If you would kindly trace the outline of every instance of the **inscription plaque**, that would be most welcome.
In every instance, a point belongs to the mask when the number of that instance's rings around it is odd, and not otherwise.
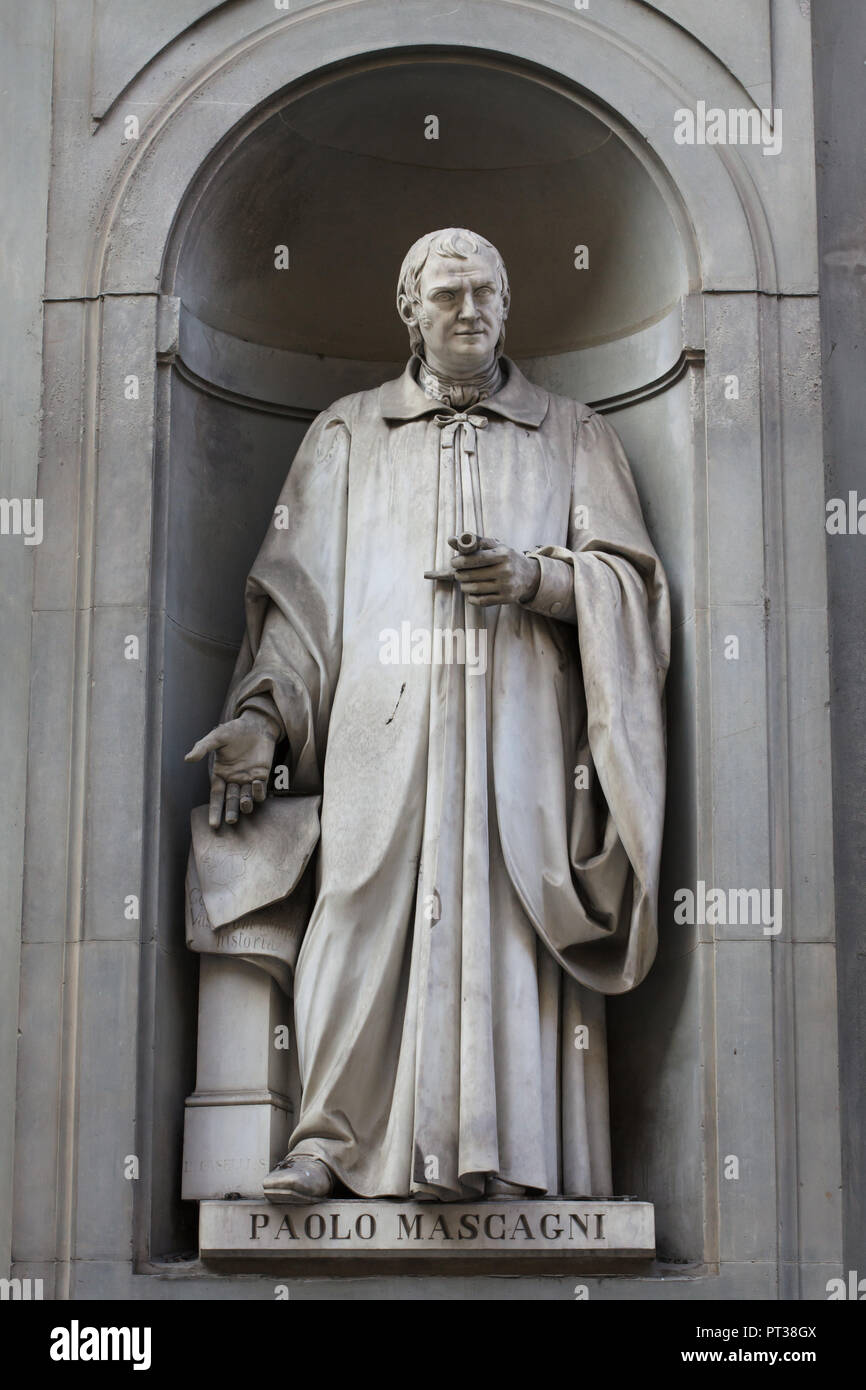
[[[387,1255],[411,1258],[442,1251],[489,1255],[517,1252],[527,1255],[603,1253],[607,1255],[651,1258],[655,1250],[653,1207],[651,1203],[557,1198],[533,1201],[515,1200],[444,1203],[413,1201],[333,1200],[307,1204],[278,1205],[254,1201],[205,1201],[201,1203],[200,1244],[202,1258],[273,1257],[324,1255]]]

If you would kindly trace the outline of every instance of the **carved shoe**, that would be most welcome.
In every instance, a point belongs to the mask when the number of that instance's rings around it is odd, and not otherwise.
[[[486,1180],[485,1195],[489,1197],[509,1197],[513,1198],[525,1195],[526,1189],[522,1186],[516,1185],[498,1177],[490,1177]]]
[[[323,1200],[331,1196],[335,1186],[335,1179],[326,1163],[317,1157],[300,1154],[296,1155],[291,1154],[286,1156],[264,1180],[263,1191],[268,1200],[278,1203],[304,1203]]]

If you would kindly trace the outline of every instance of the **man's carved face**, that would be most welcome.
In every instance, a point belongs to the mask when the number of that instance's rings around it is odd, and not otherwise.
[[[465,260],[430,254],[423,268],[419,288],[421,303],[418,312],[418,324],[424,341],[426,361],[443,375],[459,379],[476,375],[492,363],[503,320],[504,309],[497,264],[492,254],[483,247]]]

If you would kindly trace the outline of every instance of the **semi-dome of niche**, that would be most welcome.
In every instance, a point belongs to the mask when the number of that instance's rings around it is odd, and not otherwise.
[[[366,63],[362,71],[336,72],[312,91],[290,98],[235,148],[201,195],[184,237],[174,287],[188,311],[211,327],[258,344],[305,353],[393,362],[404,356],[407,338],[392,306],[401,258],[418,235],[438,227],[464,224],[497,244],[509,268],[513,294],[507,351],[520,358],[559,353],[630,335],[662,317],[685,291],[687,276],[676,227],[661,191],[629,148],[604,122],[539,74],[506,69],[499,61],[464,55],[390,57]],[[274,267],[276,246],[288,247],[289,269]],[[589,269],[575,269],[577,246],[588,247]]]

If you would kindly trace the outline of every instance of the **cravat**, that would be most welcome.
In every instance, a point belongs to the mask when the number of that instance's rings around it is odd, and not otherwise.
[[[439,401],[458,411],[465,411],[497,392],[502,384],[502,373],[498,360],[495,360],[490,370],[481,376],[465,381],[451,381],[442,377],[431,368],[423,359],[419,358],[418,381],[428,398]]]

